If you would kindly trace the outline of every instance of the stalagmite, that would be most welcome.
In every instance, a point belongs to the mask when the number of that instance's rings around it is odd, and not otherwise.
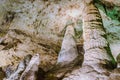
[[[74,29],[73,25],[68,25],[66,29],[65,35],[63,39],[62,45],[58,58],[57,64],[61,64],[61,66],[68,64],[77,58],[78,54],[78,53],[75,40],[74,39],[74,34],[75,36]]]
[[[24,60],[20,62],[15,72],[12,74],[10,76],[7,80],[19,80],[20,77],[22,73],[25,69],[29,62],[32,56],[31,55],[27,55],[24,59]]]
[[[84,60],[82,66],[78,71],[77,73],[71,74],[72,75],[63,79],[64,80],[108,80],[109,76],[109,70],[114,68],[116,67],[116,63],[111,53],[110,46],[109,48],[109,43],[107,41],[106,37],[106,33],[103,25],[101,16],[99,11],[95,5],[94,4],[94,0],[83,0],[84,8],[83,14],[82,15],[83,27],[83,31],[84,47],[85,52],[84,56]]]
[[[28,65],[22,74],[20,78],[20,80],[36,80],[37,76],[36,77],[36,73],[38,70],[40,62],[40,59],[39,54],[35,54],[31,59]]]
[[[74,66],[80,62],[80,58],[78,54],[76,43],[75,38],[74,40],[75,32],[74,34],[74,29],[73,25],[68,25],[66,29],[65,36],[64,36],[60,52],[58,56],[57,65],[56,63],[55,67],[52,68],[48,73],[49,76],[51,74],[53,76],[58,78],[58,79],[62,78],[65,73],[67,73],[67,71],[71,71]]]
[[[94,6],[93,0],[91,0],[88,4],[86,1],[88,0],[85,0],[84,4],[83,25],[83,30],[84,46],[85,52],[83,65],[86,66],[84,65],[89,65],[95,68],[95,69],[99,71],[103,70],[99,67],[102,66],[102,67],[105,66],[108,68],[112,68],[116,67],[116,64],[111,52],[109,45],[109,43],[107,41],[106,37],[106,33],[103,25],[101,16],[99,11],[95,5]]]

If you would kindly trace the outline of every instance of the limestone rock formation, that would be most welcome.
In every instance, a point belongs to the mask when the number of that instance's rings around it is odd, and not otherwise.
[[[0,80],[3,80],[4,77],[8,78],[11,75],[13,75],[14,71],[18,73],[26,70],[18,70],[17,67],[21,66],[22,62],[25,56],[29,54],[33,56],[35,53],[39,53],[40,58],[40,62],[39,69],[37,68],[39,72],[37,74],[42,80],[46,79],[47,80],[57,80],[56,76],[51,75],[51,74],[46,77],[47,72],[48,72],[53,69],[56,64],[60,62],[65,60],[72,61],[72,59],[77,58],[75,57],[77,56],[73,55],[68,56],[68,53],[65,52],[66,56],[63,56],[64,60],[61,57],[59,57],[61,53],[61,49],[63,49],[69,46],[70,48],[74,45],[75,46],[73,50],[69,52],[72,53],[80,55],[81,55],[80,58],[83,58],[83,54],[84,56],[84,60],[79,62],[78,65],[73,66],[73,68],[62,76],[63,77],[59,79],[68,80],[93,80],[97,79],[104,80],[119,80],[119,68],[114,69],[116,70],[110,69],[108,71],[109,66],[103,65],[106,69],[101,69],[99,65],[87,66],[83,66],[85,65],[80,66],[79,64],[91,62],[90,65],[93,63],[97,63],[99,62],[102,64],[107,64],[112,65],[114,62],[119,61],[116,63],[119,63],[120,45],[120,14],[119,16],[120,10],[120,1],[118,0],[0,0],[0,76]],[[94,15],[92,15],[92,11],[91,9],[91,13],[86,14],[85,10],[90,8],[91,6],[90,5],[87,9],[88,4],[85,8],[85,3],[90,4],[88,3],[92,3],[98,8],[93,8],[95,9],[99,9],[93,13],[97,13],[100,12],[102,22],[98,24],[92,20],[91,19],[95,19]],[[72,29],[73,30],[69,33],[74,36],[72,41],[71,42],[71,38],[66,41],[65,37],[66,33],[65,35],[66,28]],[[89,32],[88,28],[93,25],[91,24],[97,24],[92,27],[96,26],[100,32],[99,34],[96,30],[92,30],[89,34],[88,32]],[[98,50],[93,50],[92,52],[91,47],[97,47],[99,46],[99,52],[97,52]],[[108,46],[108,45],[105,44],[109,44],[109,49],[103,51],[101,48]],[[83,20],[91,20],[89,24],[84,23]],[[101,31],[100,27],[98,26],[103,25],[105,31]],[[111,49],[111,54],[109,55],[105,55],[110,51]],[[26,64],[24,65],[29,65],[29,59]],[[71,24],[74,25],[71,27],[67,27]],[[96,42],[97,43],[93,45],[92,41]],[[74,57],[70,60],[70,56]],[[71,46],[69,45],[73,43],[75,43]],[[113,55],[112,59],[109,57]],[[93,61],[86,61],[90,59]],[[99,72],[99,70],[102,70],[103,72]],[[112,64],[111,63],[111,59],[113,60]],[[100,15],[96,15],[97,18]],[[105,33],[106,37],[102,35],[104,35]],[[101,42],[101,38],[102,40],[104,42]],[[65,45],[64,47],[61,45]],[[77,47],[77,51],[76,53],[76,49]],[[27,72],[29,73],[29,69]],[[91,16],[87,15],[90,14]],[[86,26],[86,28],[83,27]],[[98,21],[100,20],[99,18]],[[97,53],[102,53],[100,54]],[[8,72],[5,71],[7,70]]]

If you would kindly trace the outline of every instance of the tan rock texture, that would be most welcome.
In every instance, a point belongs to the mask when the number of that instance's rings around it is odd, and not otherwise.
[[[89,4],[92,0],[0,0],[0,64],[1,70],[0,74],[5,75],[2,71],[6,66],[11,65],[15,69],[20,62],[25,56],[29,54],[34,55],[35,53],[39,53],[41,61],[39,67],[43,69],[45,72],[53,68],[54,66],[57,62],[58,56],[62,45],[62,41],[63,41],[66,28],[69,24],[74,24],[74,28],[75,32],[74,38],[77,45],[78,51],[78,52],[82,52],[84,55],[82,48],[84,44],[85,50],[90,47],[93,46],[102,45],[100,46],[106,45],[107,42],[104,39],[103,45],[98,38],[97,39],[96,43],[100,42],[100,44],[94,44],[96,45],[86,43],[88,39],[89,36],[85,35],[84,28],[82,29],[83,25],[84,25],[82,21],[84,17],[83,17],[85,8],[84,5],[84,1],[88,2]],[[99,2],[95,4],[98,8],[100,12],[103,22],[104,27],[106,32],[108,42],[113,56],[115,61],[120,52],[120,19],[118,14],[120,11],[120,1],[118,0],[101,0],[100,5]],[[104,69],[105,73],[99,73],[98,71],[94,71],[94,67],[86,66],[82,67],[77,65],[72,71],[73,72],[69,72],[64,76],[63,80],[115,80],[119,80],[119,72],[116,72],[116,70],[112,71],[107,71],[109,70]],[[105,8],[104,8],[100,6],[104,3]],[[108,58],[104,53],[104,57],[108,59]],[[102,56],[102,51],[101,53],[98,57]],[[104,32],[99,33],[104,35]],[[93,53],[93,57],[98,58],[94,55]],[[86,26],[91,26],[88,24],[86,24]],[[100,77],[102,78],[96,78],[96,76]],[[105,9],[106,9],[107,13],[105,13]],[[90,18],[90,20],[92,16],[91,14]],[[100,37],[99,34],[97,37]],[[93,31],[91,33],[95,31],[93,29]],[[82,33],[84,34],[82,37]],[[98,34],[94,34],[95,36]],[[92,56],[92,54],[89,55]]]

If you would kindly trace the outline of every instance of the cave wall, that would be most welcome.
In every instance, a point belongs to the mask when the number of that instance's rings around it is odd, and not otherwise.
[[[76,31],[75,38],[77,42],[77,44],[83,44],[83,40],[81,39],[82,31],[82,20],[81,22],[82,17],[82,13],[83,7],[82,0],[31,0],[0,0],[0,44],[0,64],[1,62],[0,67],[2,66],[6,66],[10,64],[16,66],[23,57],[28,54],[32,54],[39,53],[41,57],[41,65],[40,65],[43,69],[47,71],[49,69],[56,63],[57,57],[60,50],[62,40],[64,35],[65,29],[66,26],[70,24],[74,24],[75,30]],[[104,25],[107,32],[108,41],[110,44],[111,50],[114,57],[115,58],[120,52],[120,22],[119,17],[120,5],[119,7],[120,2],[116,0],[117,1],[112,0],[108,1],[109,0],[102,0],[105,1],[112,2],[114,8],[110,8],[111,5],[107,7],[108,3],[104,4],[106,5],[107,14],[105,11],[104,7],[100,4],[95,4],[98,6],[102,16]]]

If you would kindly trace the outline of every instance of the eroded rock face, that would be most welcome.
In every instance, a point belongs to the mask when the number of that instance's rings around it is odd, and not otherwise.
[[[19,1],[15,0],[16,1],[10,0],[12,1],[7,0],[3,2],[2,2],[1,9],[2,10],[0,14],[1,14],[1,26],[0,30],[2,31],[0,40],[4,39],[4,41],[2,41],[0,46],[1,46],[0,52],[1,54],[1,58],[6,56],[8,56],[1,61],[4,61],[0,63],[2,63],[1,66],[5,66],[14,62],[14,65],[18,64],[18,63],[25,55],[29,54],[40,53],[41,57],[41,67],[45,69],[43,70],[47,70],[51,67],[47,65],[52,65],[56,63],[57,57],[61,46],[61,42],[64,34],[64,30],[65,26],[71,23],[74,23],[75,25],[76,30],[76,34],[79,35],[79,34],[81,30],[80,26],[81,24],[80,17],[81,11],[80,2],[78,0],[77,2],[71,1],[46,1],[38,0],[32,1],[28,0],[24,1],[24,0]],[[79,37],[81,36],[78,36],[75,38]],[[8,18],[8,20],[5,19]]]

